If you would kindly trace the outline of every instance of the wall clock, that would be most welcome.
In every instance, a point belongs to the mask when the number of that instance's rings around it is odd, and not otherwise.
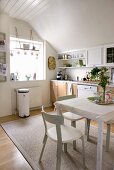
[[[48,67],[51,71],[52,70],[56,68],[56,62],[55,57],[51,56],[48,58]]]

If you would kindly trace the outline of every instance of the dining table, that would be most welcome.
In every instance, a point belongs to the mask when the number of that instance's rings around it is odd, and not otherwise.
[[[99,104],[89,100],[90,99],[82,98],[73,98],[71,99],[59,101],[57,101],[55,102],[57,113],[58,114],[62,114],[62,110],[66,110],[71,112],[75,114],[77,114],[81,116],[92,120],[96,120],[98,124],[98,129],[97,146],[96,165],[96,170],[102,170],[102,163],[103,145],[103,123],[108,121],[112,119],[114,120],[114,104],[104,104],[106,105]]]

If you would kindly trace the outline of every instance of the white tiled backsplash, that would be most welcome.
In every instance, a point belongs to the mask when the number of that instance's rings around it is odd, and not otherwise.
[[[80,68],[76,68],[78,69],[67,69],[66,71],[66,75],[67,73],[70,77],[70,79],[75,80],[77,80],[77,75],[79,78],[79,80],[83,80],[81,79],[83,78],[87,75],[85,74],[91,71],[91,68],[82,68],[84,69]]]
[[[87,73],[91,71],[92,68],[79,68],[75,69],[66,69],[66,72],[65,72],[68,76],[69,74],[70,79],[73,80],[77,80],[77,76],[78,76],[80,81],[81,80],[85,77],[86,77]],[[111,69],[109,66],[109,72],[108,70],[109,74],[109,78],[110,77],[109,81],[112,82],[111,75]]]

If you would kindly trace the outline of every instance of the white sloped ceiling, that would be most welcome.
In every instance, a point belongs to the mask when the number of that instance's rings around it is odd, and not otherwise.
[[[2,11],[7,13],[10,15],[8,16],[14,17],[19,19],[24,20],[26,21],[31,20],[36,16],[38,15],[50,6],[50,2],[53,0],[0,0],[0,7]]]
[[[30,23],[36,31],[43,39],[48,41],[57,51],[64,51],[69,50],[89,47],[114,42],[114,0],[5,0],[1,0],[1,10],[7,13],[12,17],[24,20]]]

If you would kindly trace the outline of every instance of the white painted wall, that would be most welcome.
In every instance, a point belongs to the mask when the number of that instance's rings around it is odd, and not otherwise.
[[[56,64],[57,62],[57,53],[56,52],[52,47],[46,40],[44,43],[45,48],[46,62],[45,60],[46,66],[46,71],[45,69],[46,75],[46,80],[43,85],[44,85],[43,91],[43,95],[42,98],[43,96],[43,101],[46,101],[44,102],[45,104],[47,100],[48,107],[51,103],[50,102],[50,80],[52,80],[56,78],[57,67],[56,65],[56,69],[52,70],[51,71],[48,67],[48,57],[50,56],[54,56],[56,60]]]
[[[86,48],[94,46],[101,45],[106,43],[110,43],[114,42],[114,1],[112,0],[54,0],[50,7],[31,20],[30,23],[39,34],[42,38],[48,40],[49,43],[54,46],[57,51],[64,51],[76,49]]]
[[[56,64],[56,69],[54,70],[50,70],[47,66],[46,69],[46,78],[47,80],[54,79],[56,78],[57,68],[58,67]],[[49,56],[50,56],[50,52],[52,57],[53,55],[54,57],[56,52],[53,50],[52,51],[52,46],[48,43],[46,41],[46,56]],[[48,63],[48,57],[46,59],[46,63]],[[56,55],[56,61],[57,59],[57,53]],[[57,65],[57,60],[56,63]]]
[[[30,39],[30,32],[32,28],[32,34],[34,35],[32,35],[33,39],[37,41],[38,39],[38,41],[42,41],[41,37],[38,35],[39,34],[35,32],[34,27],[33,29],[32,26],[30,24],[24,21],[13,18],[10,17],[10,24],[9,22],[10,26],[10,36],[16,37],[15,26],[17,29],[19,38],[28,39]]]
[[[0,83],[0,116],[4,116],[10,114],[11,114],[11,92],[10,88],[9,75],[9,64],[8,65],[8,81],[3,83]],[[10,30],[9,28],[10,18],[5,15],[1,13],[0,14],[0,32],[2,32],[6,33],[6,38],[7,44],[6,49],[7,47],[6,58],[6,62],[9,63],[9,41]]]
[[[33,31],[33,28],[27,23],[23,21],[18,20],[11,18],[7,15],[2,13],[0,13],[0,32],[2,32],[6,33],[7,51],[7,57],[8,73],[7,82],[0,83],[0,117],[12,114],[13,113],[15,108],[16,100],[14,93],[14,89],[17,88],[24,87],[41,86],[42,92],[42,97],[43,103],[45,106],[49,106],[50,102],[50,97],[49,82],[54,76],[55,75],[55,71],[49,71],[47,67],[48,67],[47,58],[51,55],[55,56],[56,58],[56,53],[54,49],[49,45],[48,46],[48,42],[45,42],[46,46],[46,71],[48,70],[48,73],[46,72],[46,78],[48,75],[48,78],[46,80],[42,81],[36,81],[18,82],[10,81],[10,58],[9,43],[9,39],[10,35],[15,35],[15,31],[14,27],[16,26],[18,30],[20,38],[30,38],[30,29],[32,28]],[[35,40],[39,40],[40,38],[34,31],[33,36]]]

